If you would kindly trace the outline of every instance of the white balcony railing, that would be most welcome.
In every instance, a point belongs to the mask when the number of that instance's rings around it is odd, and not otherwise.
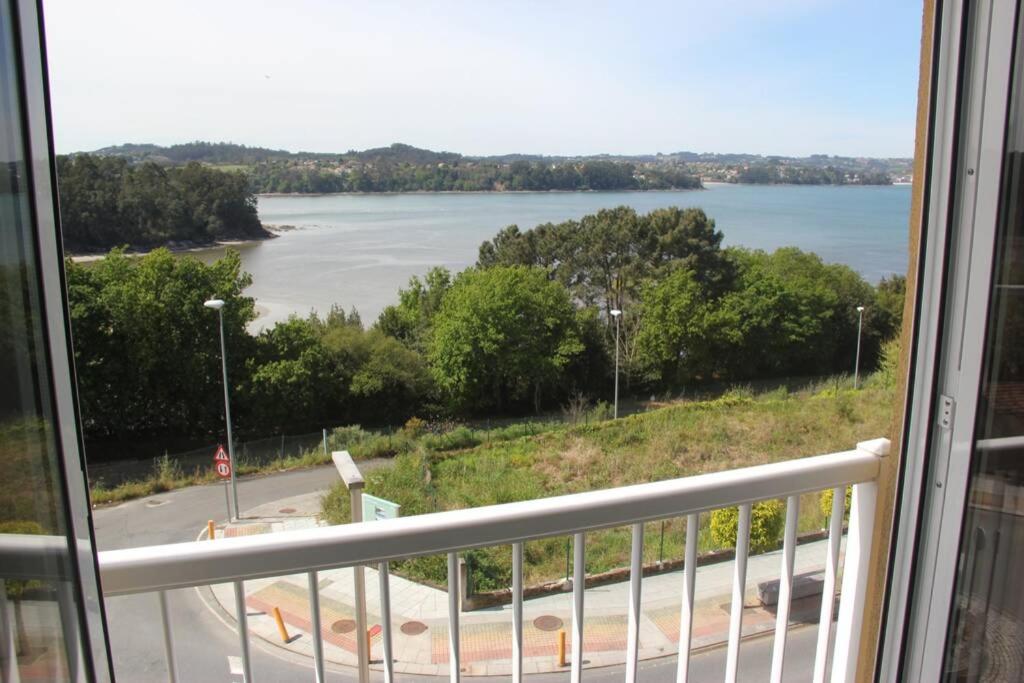
[[[523,502],[364,523],[203,542],[184,543],[100,552],[99,562],[105,596],[156,592],[161,613],[170,680],[175,680],[174,643],[167,607],[166,590],[233,582],[243,672],[248,683],[254,680],[250,657],[243,581],[307,572],[317,681],[324,680],[317,571],[371,564],[379,567],[385,681],[393,682],[387,565],[391,561],[425,555],[448,554],[450,678],[460,680],[458,553],[475,548],[511,544],[513,549],[512,680],[522,680],[522,586],[523,542],[546,537],[572,535],[574,540],[573,621],[571,631],[571,682],[581,681],[582,665],[585,533],[598,529],[632,526],[632,542],[626,663],[626,683],[636,682],[642,574],[643,526],[645,522],[686,516],[687,522],[677,681],[687,681],[695,595],[698,514],[735,505],[739,507],[731,612],[726,659],[726,681],[737,680],[752,503],[762,500],[786,498],[787,509],[771,674],[771,681],[782,680],[792,589],[799,495],[833,488],[833,502],[813,680],[825,681],[831,652],[831,681],[852,681],[855,675],[876,502],[879,459],[889,453],[889,441],[881,439],[860,443],[855,450],[685,478]],[[833,640],[830,635],[842,532],[845,486],[853,488],[837,627]]]

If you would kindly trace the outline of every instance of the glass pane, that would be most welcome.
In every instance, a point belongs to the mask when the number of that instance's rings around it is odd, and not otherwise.
[[[0,639],[0,664],[4,680],[75,680],[80,668],[78,629],[77,587],[68,551],[67,514],[60,463],[60,454],[54,433],[53,410],[33,218],[30,208],[24,134],[21,124],[21,105],[11,9],[7,2],[0,2],[0,249]]]
[[[983,375],[979,393],[978,416],[965,515],[962,529],[956,589],[946,651],[944,679],[952,681],[1016,681],[1024,667],[1024,592],[1019,589],[1020,576],[1024,575],[1024,345],[1020,342],[1024,336],[1024,87],[1024,71],[1019,51],[1016,61],[997,241]]]

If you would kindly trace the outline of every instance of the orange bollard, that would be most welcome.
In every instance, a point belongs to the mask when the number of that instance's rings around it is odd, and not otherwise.
[[[273,615],[281,638],[283,642],[288,643],[290,639],[287,629],[279,609],[276,605],[273,609]]]
[[[563,667],[567,666],[566,657],[566,633],[564,629],[560,629],[558,632],[558,641],[557,645],[558,659],[558,666]]]
[[[209,520],[207,525],[208,539],[211,540],[215,540],[215,525],[213,520]]]

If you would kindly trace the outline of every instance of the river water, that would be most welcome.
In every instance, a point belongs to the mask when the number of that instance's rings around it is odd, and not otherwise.
[[[770,250],[787,245],[818,253],[827,261],[846,263],[872,283],[889,274],[906,272],[910,186],[776,186],[709,184],[706,190],[634,192],[348,195],[259,197],[259,218],[266,224],[295,226],[276,239],[239,246],[245,268],[255,280],[248,293],[256,298],[261,314],[256,329],[286,318],[293,313],[325,312],[334,304],[359,310],[365,324],[372,322],[413,275],[421,275],[432,266],[445,266],[455,272],[475,263],[479,244],[512,223],[525,230],[543,222],[556,222],[624,204],[643,212],[664,206],[701,207],[716,221],[726,244]],[[210,250],[200,254],[206,261],[224,250]]]

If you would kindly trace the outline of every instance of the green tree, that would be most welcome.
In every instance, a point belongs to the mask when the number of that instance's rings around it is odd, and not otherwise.
[[[435,320],[429,347],[429,362],[438,385],[457,407],[476,410],[493,408],[501,412],[511,403],[532,402],[534,410],[539,410],[547,390],[562,381],[567,366],[584,349],[579,337],[574,309],[565,288],[548,279],[542,270],[520,266],[471,269],[460,274],[445,297]]]
[[[424,349],[432,321],[440,307],[445,294],[451,286],[451,273],[444,267],[434,267],[429,270],[422,280],[416,276],[411,277],[407,288],[398,290],[399,303],[385,308],[380,315],[376,325],[384,334],[394,337],[409,346],[420,350]]]
[[[246,358],[252,353],[252,340],[245,328],[255,317],[253,300],[242,295],[252,278],[242,271],[238,252],[228,251],[225,257],[208,266],[191,257],[176,257],[162,248],[141,258],[130,258],[117,249],[96,263],[85,265],[66,262],[68,294],[83,422],[86,432],[97,437],[172,431],[188,434],[219,431],[223,416],[218,315],[202,305],[211,296],[227,301],[223,311],[230,377],[234,389],[246,380]]]
[[[655,385],[676,386],[691,380],[706,368],[709,361],[706,334],[707,305],[702,291],[692,271],[687,268],[677,268],[665,278],[648,282],[641,297],[639,330],[636,336],[636,362],[644,380]]]

